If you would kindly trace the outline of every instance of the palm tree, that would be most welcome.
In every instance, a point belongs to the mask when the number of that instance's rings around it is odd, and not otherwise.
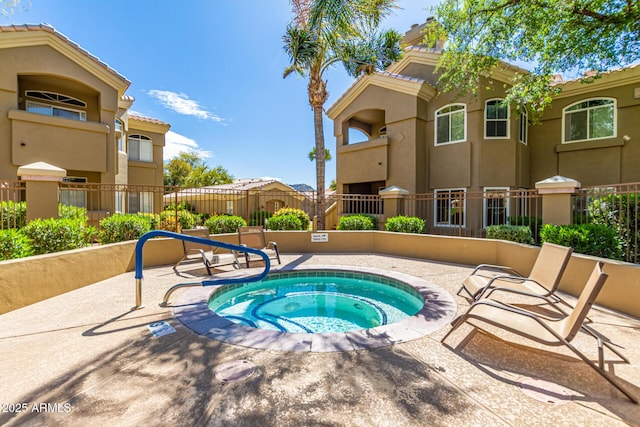
[[[378,26],[381,19],[389,14],[395,7],[395,0],[290,0],[293,7],[293,17],[283,37],[284,47],[290,58],[290,65],[285,69],[284,78],[295,72],[309,78],[308,89],[309,102],[314,114],[317,191],[317,225],[320,230],[325,229],[325,148],[323,128],[323,107],[328,97],[324,74],[333,65],[341,61],[349,74],[355,77],[363,73],[371,73],[378,69],[383,69],[400,58],[402,53],[399,44],[402,35],[392,30],[378,32]]]

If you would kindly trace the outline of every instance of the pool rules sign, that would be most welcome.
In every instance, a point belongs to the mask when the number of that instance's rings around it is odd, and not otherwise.
[[[329,238],[329,237],[328,233],[311,233],[311,241],[312,243],[321,242],[328,242]]]

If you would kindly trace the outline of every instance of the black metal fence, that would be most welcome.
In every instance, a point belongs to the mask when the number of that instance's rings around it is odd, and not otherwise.
[[[640,259],[640,230],[638,226],[640,205],[640,183],[632,183],[606,186],[588,187],[580,189],[572,198],[573,223],[578,224],[590,223],[607,225],[615,230],[622,242],[625,260],[629,262],[638,263]]]
[[[537,190],[494,188],[475,192],[463,189],[439,190],[430,193],[402,195],[399,200],[383,199],[380,195],[328,194],[326,204],[328,210],[327,229],[335,228],[341,216],[353,214],[366,214],[376,217],[381,231],[385,226],[385,203],[397,203],[397,214],[419,217],[425,221],[425,231],[430,234],[471,237],[485,237],[487,226],[501,224],[524,225],[530,226],[534,239],[538,241],[542,215],[542,199]],[[166,209],[184,208],[199,214],[201,218],[221,214],[242,216],[249,224],[261,224],[272,213],[283,207],[300,208],[312,218],[316,215],[317,195],[313,192],[283,191],[265,188],[245,190],[221,189],[209,187],[193,188],[63,182],[58,185],[58,201],[62,204],[86,208],[91,225],[98,226],[100,220],[116,213],[157,213]],[[640,261],[640,238],[639,227],[640,183],[582,188],[572,197],[573,223],[603,223],[615,229],[623,242],[626,260],[635,263]],[[24,181],[0,181],[0,229],[17,228],[24,225],[25,215],[26,186]]]

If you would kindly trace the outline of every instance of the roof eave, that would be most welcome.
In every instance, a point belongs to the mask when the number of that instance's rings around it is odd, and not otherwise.
[[[378,73],[362,76],[326,111],[329,118],[334,119],[346,109],[364,90],[370,86],[376,86],[417,97],[426,101],[430,101],[437,93],[436,89],[427,82],[421,81],[409,81],[383,74]]]
[[[0,29],[3,35],[0,39],[0,49],[7,48],[25,47],[34,46],[48,46],[54,49],[78,64],[101,80],[118,91],[119,96],[122,96],[131,83],[128,79],[118,73],[106,64],[48,25],[27,25],[23,26],[4,27],[4,30]]]

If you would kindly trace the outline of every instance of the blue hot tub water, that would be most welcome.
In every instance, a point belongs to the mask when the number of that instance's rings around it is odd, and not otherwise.
[[[345,332],[352,330],[366,329],[397,322],[403,319],[414,315],[423,308],[424,301],[417,290],[399,281],[370,274],[358,273],[305,271],[294,273],[273,273],[261,282],[223,287],[211,294],[208,307],[217,314],[239,324],[252,327],[289,332],[312,333]]]

